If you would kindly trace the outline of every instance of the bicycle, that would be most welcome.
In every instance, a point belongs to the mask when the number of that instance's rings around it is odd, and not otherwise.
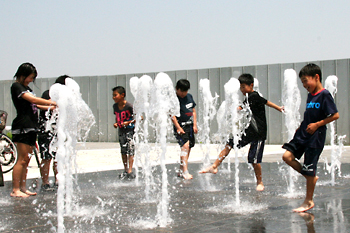
[[[17,161],[18,157],[17,154],[17,150],[16,146],[8,136],[2,133],[2,132],[6,125],[7,116],[7,112],[0,110],[0,163],[2,167],[2,173],[6,173],[12,170]]]
[[[7,112],[0,110],[0,159],[0,163],[2,167],[2,172],[5,173],[10,172],[13,168],[16,163],[18,158],[17,154],[17,150],[16,146],[8,136],[2,133],[2,132],[5,128],[7,117]],[[37,141],[35,147],[33,147],[33,151],[29,155],[29,157],[35,156],[38,167],[40,170],[40,167],[39,148]]]

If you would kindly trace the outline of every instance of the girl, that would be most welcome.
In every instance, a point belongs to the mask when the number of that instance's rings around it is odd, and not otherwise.
[[[12,183],[13,187],[12,193],[10,195],[14,197],[27,197],[32,195],[36,195],[36,192],[30,192],[26,187],[27,168],[30,160],[28,154],[31,153],[36,142],[38,126],[38,112],[37,108],[48,110],[51,106],[51,109],[57,106],[55,102],[36,97],[31,89],[28,85],[36,79],[37,73],[36,69],[31,63],[23,63],[18,69],[14,77],[16,80],[11,87],[11,92],[12,100],[16,109],[17,115],[12,124],[12,141],[16,143],[18,155],[18,159],[13,169],[13,173],[12,175],[13,179]]]

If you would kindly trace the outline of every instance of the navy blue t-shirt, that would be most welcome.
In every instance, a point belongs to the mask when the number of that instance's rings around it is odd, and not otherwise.
[[[326,129],[327,129],[326,125],[319,127],[312,135],[306,132],[307,126],[311,123],[315,123],[328,117],[329,116],[334,114],[338,112],[337,108],[331,95],[328,90],[324,89],[319,92],[315,94],[309,93],[307,100],[306,109],[304,113],[304,118],[300,126],[297,130],[294,136],[295,140],[304,145],[311,148],[323,148],[325,143],[326,133]]]
[[[193,108],[195,108],[196,104],[194,100],[193,99],[192,95],[188,93],[184,98],[179,98],[181,97],[177,96],[180,104],[180,117],[177,117],[177,119],[180,125],[183,122],[193,121]]]

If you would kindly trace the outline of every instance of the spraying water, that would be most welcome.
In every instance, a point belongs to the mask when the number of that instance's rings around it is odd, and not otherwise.
[[[201,127],[200,127],[198,139],[199,141],[203,142],[206,148],[206,153],[204,153],[203,163],[203,167],[207,167],[210,163],[210,136],[209,138],[210,130],[210,123],[213,119],[216,113],[216,108],[215,108],[218,96],[215,92],[215,96],[214,98],[211,94],[210,87],[210,83],[209,79],[201,79],[199,85],[199,90],[202,106],[198,119]]]
[[[288,136],[287,141],[289,141],[293,138],[295,131],[300,125],[300,115],[299,111],[301,100],[300,92],[297,85],[297,75],[294,69],[286,69],[284,73],[284,85],[282,95],[282,103],[284,107],[285,125],[287,129],[287,134]],[[288,184],[289,182],[288,191],[288,196],[294,197],[296,194],[294,181],[297,179],[297,172],[292,169],[294,168],[288,167],[289,175]]]
[[[64,215],[70,215],[73,207],[73,175],[72,177],[73,164],[76,170],[75,158],[76,154],[75,148],[77,141],[81,140],[85,141],[91,127],[95,122],[94,117],[90,109],[81,97],[80,88],[78,84],[73,79],[67,78],[65,81],[66,85],[56,84],[52,85],[50,89],[50,98],[57,103],[58,108],[54,110],[53,118],[58,115],[56,132],[57,134],[57,139],[52,146],[57,148],[56,158],[57,162],[59,186],[57,193],[57,215],[58,223],[57,232],[64,232]]]
[[[240,206],[239,189],[239,167],[238,169],[239,164],[238,155],[239,151],[237,146],[239,141],[241,138],[242,131],[239,127],[239,121],[240,117],[238,113],[238,108],[240,105],[239,100],[239,96],[240,84],[237,78],[232,78],[224,85],[225,95],[225,109],[226,127],[229,131],[231,136],[233,137],[233,141],[235,154],[235,177],[236,199],[236,206],[238,207]],[[228,159],[229,164],[228,169],[230,169],[230,157]]]
[[[336,172],[340,178],[341,174],[341,164],[340,159],[342,154],[343,148],[343,142],[346,136],[346,135],[341,136],[337,136],[336,132],[335,131],[335,123],[334,121],[330,123],[330,132],[331,140],[330,138],[331,150],[331,165],[328,165],[327,158],[326,161],[327,170],[331,173],[331,185],[334,186],[335,184],[335,180]],[[337,83],[338,79],[336,76],[332,75],[333,76],[328,76],[325,82],[325,88],[329,91],[333,98],[334,98],[337,92]],[[338,145],[336,145],[335,140],[336,142],[336,137],[338,140]]]
[[[153,95],[151,96],[152,102],[151,109],[153,122],[155,123],[156,129],[156,140],[159,144],[161,148],[160,160],[161,164],[162,174],[162,186],[161,199],[157,209],[157,222],[160,227],[164,227],[173,220],[168,216],[169,202],[167,171],[165,163],[166,161],[166,143],[167,129],[172,129],[172,123],[169,116],[180,116],[180,109],[179,102],[174,89],[173,84],[170,78],[167,74],[160,72],[156,77],[154,81],[154,86],[152,91]]]
[[[139,79],[136,77],[130,78],[130,84],[132,92],[135,98],[134,105],[134,110],[136,118],[135,131],[135,139],[136,149],[135,154],[139,159],[142,165],[142,171],[144,176],[145,184],[145,196],[146,202],[150,202],[150,197],[151,187],[154,183],[151,169],[150,150],[148,140],[149,136],[149,132],[148,127],[150,123],[149,121],[150,115],[150,99],[153,82],[150,76],[144,75]]]

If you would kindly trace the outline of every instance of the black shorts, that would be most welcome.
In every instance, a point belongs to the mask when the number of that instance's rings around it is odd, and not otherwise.
[[[13,142],[26,144],[30,146],[35,146],[37,138],[37,133],[33,131],[30,131],[30,132],[23,134],[13,134],[12,136],[12,140]]]
[[[134,150],[135,152],[134,144],[134,140],[133,138],[134,134],[134,130],[127,130],[123,131],[119,131],[119,139],[121,151],[121,154],[124,155],[134,156]]]
[[[190,124],[182,126],[182,128],[185,132],[185,133],[180,135],[180,134],[177,133],[176,128],[174,128],[174,135],[177,140],[177,141],[181,148],[182,147],[187,143],[188,140],[189,142],[189,146],[190,148],[194,147],[195,143],[195,139],[193,127],[193,124]]]
[[[250,142],[250,148],[248,154],[248,163],[261,163],[262,161],[263,154],[265,142],[265,140],[260,140],[248,141],[243,139],[239,141],[238,142],[237,148],[241,148],[249,144]],[[227,143],[232,149],[234,145],[233,138],[230,138]]]
[[[289,151],[293,154],[295,158],[300,159],[304,153],[304,165],[303,163],[301,174],[309,176],[316,176],[317,165],[319,158],[319,157],[323,150],[323,148],[311,148],[301,144],[297,142],[297,141],[293,139],[288,143],[286,143],[281,147]]]
[[[51,142],[53,137],[51,133],[39,133],[38,136],[38,143],[41,156],[42,159],[49,160],[56,157],[54,152],[50,153],[49,149],[50,145]]]

